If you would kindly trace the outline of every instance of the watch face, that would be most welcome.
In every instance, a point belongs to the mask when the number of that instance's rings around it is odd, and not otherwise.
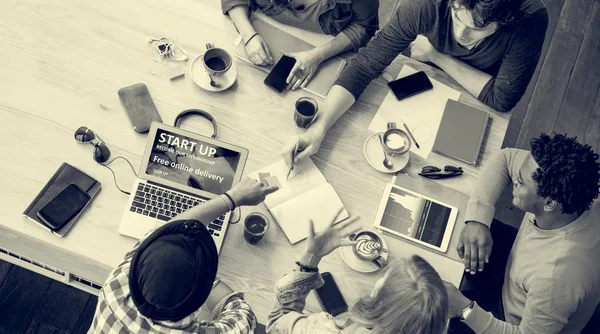
[[[461,321],[465,321],[468,317],[472,311],[475,305],[475,301],[471,301],[469,305],[466,307],[462,309],[461,314],[461,318],[460,316]]]

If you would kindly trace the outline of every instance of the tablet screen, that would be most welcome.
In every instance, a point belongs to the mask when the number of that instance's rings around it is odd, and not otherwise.
[[[391,187],[391,191],[389,195],[379,226],[437,247],[441,247],[449,222],[452,208],[442,205],[396,187]]]

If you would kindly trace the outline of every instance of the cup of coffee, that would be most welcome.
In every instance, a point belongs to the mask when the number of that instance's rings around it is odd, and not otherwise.
[[[407,133],[402,130],[397,128],[395,122],[389,122],[387,125],[387,130],[383,134],[383,148],[386,154],[391,156],[400,155],[408,152],[411,146],[411,141]]]
[[[382,257],[382,253],[386,251],[383,241],[379,235],[373,232],[364,230],[366,231],[361,231],[355,234],[350,237],[351,240],[356,241],[356,243],[353,247],[353,251],[355,255],[359,258],[363,260],[371,261],[381,268],[387,264],[387,260]]]
[[[313,99],[309,97],[301,97],[296,101],[295,105],[294,120],[297,126],[301,128],[305,128],[309,127],[312,123],[316,115],[318,110],[318,106],[317,102]]]
[[[255,244],[259,242],[263,237],[267,231],[269,227],[269,222],[267,218],[263,215],[257,212],[249,214],[245,219],[244,224],[244,237],[247,242],[251,244]]]
[[[229,53],[223,49],[215,47],[209,43],[205,52],[202,56],[203,62],[204,67],[207,73],[212,76],[220,76],[227,72],[231,67],[232,63],[232,59]]]

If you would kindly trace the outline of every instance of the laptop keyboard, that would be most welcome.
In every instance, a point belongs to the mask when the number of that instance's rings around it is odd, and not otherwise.
[[[140,183],[137,187],[130,211],[133,212],[162,220],[167,221],[190,208],[207,201],[205,199],[198,197],[191,196],[152,185]],[[221,215],[207,226],[209,231],[214,237],[219,237],[223,226],[225,215]]]

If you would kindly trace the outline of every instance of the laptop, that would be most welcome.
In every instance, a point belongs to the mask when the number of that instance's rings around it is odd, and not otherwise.
[[[240,181],[248,154],[247,149],[160,123],[153,122],[149,131],[145,151],[141,161],[138,177],[133,186],[119,229],[120,234],[140,239],[153,228],[158,227],[184,211],[219,195],[231,189],[233,185]],[[229,212],[216,219],[207,226],[219,251],[223,243],[230,216]]]

